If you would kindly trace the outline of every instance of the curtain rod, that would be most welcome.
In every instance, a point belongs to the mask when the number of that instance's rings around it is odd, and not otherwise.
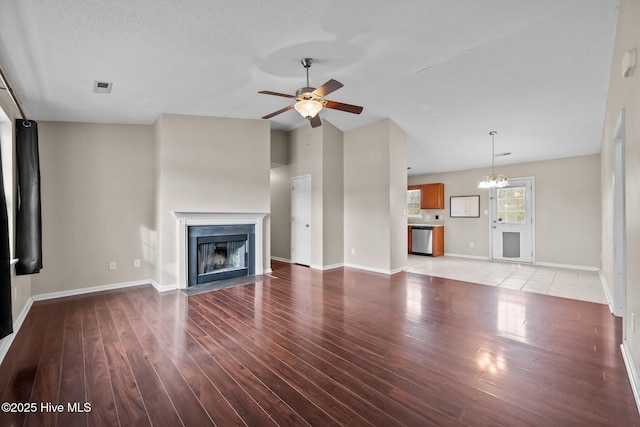
[[[28,121],[27,117],[24,111],[18,101],[13,91],[13,90],[9,84],[5,74],[1,66],[0,67],[0,80],[2,80],[3,87],[8,93],[15,106],[16,106],[23,120]]]

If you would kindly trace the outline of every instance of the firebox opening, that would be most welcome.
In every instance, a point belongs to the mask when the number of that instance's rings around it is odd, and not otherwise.
[[[189,275],[189,286],[205,283],[255,274],[253,266],[255,258],[253,251],[255,236],[252,225],[231,225],[229,226],[199,226],[189,227],[189,249],[188,253]]]

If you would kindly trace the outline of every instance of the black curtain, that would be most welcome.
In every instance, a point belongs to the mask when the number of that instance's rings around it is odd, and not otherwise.
[[[8,217],[4,187],[2,169],[1,152],[0,155],[0,340],[13,332],[12,310],[10,261],[11,261],[9,243],[9,236]]]
[[[25,120],[16,120],[16,149],[19,198],[16,225],[16,242],[15,255],[18,260],[16,267],[16,274],[21,275],[38,273],[42,267],[42,237],[41,214],[40,178],[38,143],[38,133],[37,122]]]

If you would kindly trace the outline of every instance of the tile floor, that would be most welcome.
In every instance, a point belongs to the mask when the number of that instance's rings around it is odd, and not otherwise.
[[[488,261],[449,256],[431,257],[410,254],[408,263],[410,272],[506,288],[598,303],[608,304],[601,281],[597,271],[590,271],[504,262]]]

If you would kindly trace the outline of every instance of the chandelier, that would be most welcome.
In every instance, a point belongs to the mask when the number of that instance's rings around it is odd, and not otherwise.
[[[494,153],[495,147],[494,140],[496,131],[492,131],[488,134],[490,134],[492,138],[492,167],[491,174],[483,177],[482,181],[479,183],[478,188],[501,188],[510,185],[505,175],[501,174],[496,175],[494,167],[495,151]]]

